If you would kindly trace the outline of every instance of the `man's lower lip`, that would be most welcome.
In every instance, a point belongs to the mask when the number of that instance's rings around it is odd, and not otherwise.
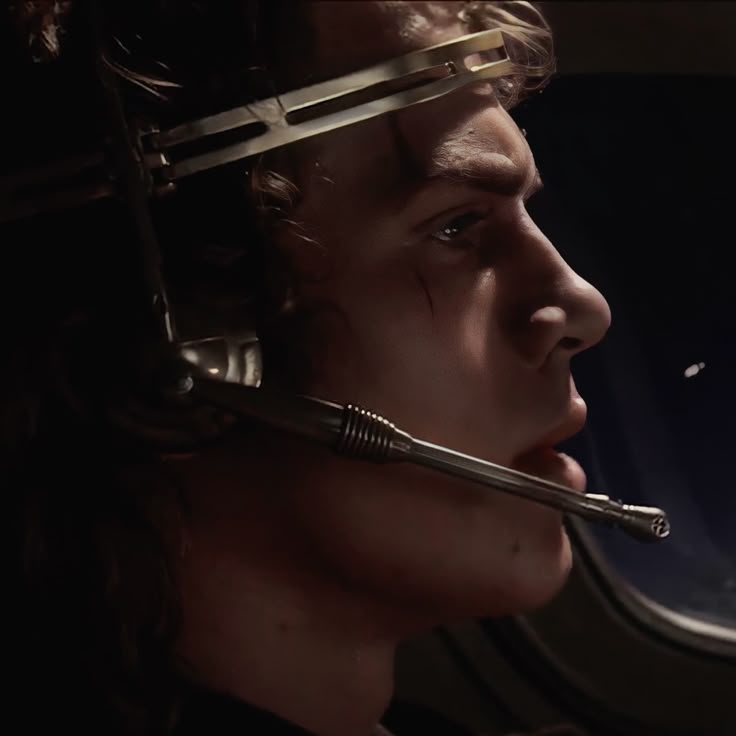
[[[552,448],[545,448],[532,451],[518,458],[512,465],[513,469],[554,482],[581,493],[585,491],[586,485],[586,478],[585,473],[579,463],[568,455],[556,451]]]

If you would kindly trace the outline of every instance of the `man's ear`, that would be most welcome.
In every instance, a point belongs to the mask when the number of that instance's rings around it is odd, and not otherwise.
[[[95,325],[90,319],[76,319],[65,324],[56,337],[53,351],[50,389],[59,401],[82,422],[101,432],[111,431],[126,443],[130,441],[155,452],[189,451],[213,443],[233,424],[233,419],[215,408],[198,404],[181,387],[192,369],[180,354],[177,347],[142,337],[131,342],[99,341]]]
[[[229,383],[256,387],[261,384],[263,368],[260,344],[254,331],[249,328],[220,335],[210,335],[198,340],[190,340],[180,344],[178,354],[172,345],[158,365],[149,366],[147,388],[143,391],[131,391],[124,402],[111,407],[109,415],[114,424],[157,450],[168,453],[189,452],[217,441],[237,421],[234,416],[218,408],[201,404],[191,396],[190,388],[199,375]]]

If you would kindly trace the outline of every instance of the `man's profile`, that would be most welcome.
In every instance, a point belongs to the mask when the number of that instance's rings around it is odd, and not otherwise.
[[[337,736],[374,734],[392,697],[394,652],[401,641],[453,620],[518,614],[541,606],[561,590],[572,556],[560,512],[418,468],[357,464],[291,437],[200,408],[167,405],[151,394],[158,359],[129,228],[110,228],[110,211],[100,208],[74,226],[73,248],[45,256],[39,304],[10,337],[20,359],[6,410],[8,472],[18,518],[27,650],[25,680],[60,721],[102,734],[226,733],[235,723],[256,733],[308,733]],[[131,121],[173,124],[289,92],[484,29],[501,28],[515,68],[507,78],[474,83],[444,95],[193,176],[152,206],[174,312],[191,331],[232,333],[252,319],[262,347],[264,387],[372,406],[427,440],[583,491],[586,479],[579,464],[551,448],[583,427],[586,409],[570,375],[570,359],[602,339],[611,318],[602,294],[572,271],[525,211],[525,203],[542,185],[532,152],[506,109],[553,70],[550,31],[539,11],[525,2],[122,3],[109,0],[104,7],[107,68],[120,83]],[[36,237],[48,236],[57,220],[39,220]],[[35,264],[26,249],[16,257],[27,270]]]

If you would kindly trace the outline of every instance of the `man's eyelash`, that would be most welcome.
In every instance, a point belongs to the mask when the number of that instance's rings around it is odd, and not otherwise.
[[[485,214],[478,211],[469,211],[452,218],[439,229],[431,233],[431,237],[442,242],[452,242],[463,234],[468,229],[485,218]]]

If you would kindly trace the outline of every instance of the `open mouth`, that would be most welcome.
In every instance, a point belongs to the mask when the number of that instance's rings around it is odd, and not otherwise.
[[[545,447],[532,450],[519,457],[512,465],[513,469],[557,483],[577,492],[583,493],[586,488],[586,474],[578,462],[568,455],[558,452],[553,447]]]
[[[529,450],[524,452],[513,461],[512,468],[554,482],[581,493],[585,491],[586,485],[585,473],[579,463],[570,456],[555,450],[554,446],[577,434],[584,426],[587,414],[587,408],[583,399],[574,391],[565,417],[556,427]]]

